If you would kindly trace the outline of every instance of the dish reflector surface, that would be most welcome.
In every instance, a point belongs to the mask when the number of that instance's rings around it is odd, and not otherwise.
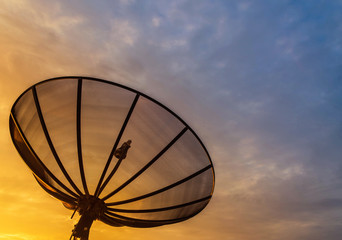
[[[68,209],[77,209],[82,198],[92,196],[104,202],[105,208],[97,218],[105,223],[115,226],[151,227],[183,221],[199,213],[208,203],[212,196],[214,185],[214,170],[209,154],[201,141],[192,129],[178,116],[162,104],[140,92],[122,85],[99,79],[83,77],[62,77],[43,81],[29,88],[17,99],[11,111],[10,122],[10,130],[13,142],[25,162],[32,171],[36,179],[43,189],[56,198],[62,201]],[[130,139],[131,143],[123,160],[114,155]]]

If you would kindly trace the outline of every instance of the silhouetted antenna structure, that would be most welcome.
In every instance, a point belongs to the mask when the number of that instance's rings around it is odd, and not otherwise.
[[[12,140],[19,153],[32,172],[39,185],[48,193],[62,202],[66,208],[74,211],[72,217],[77,211],[81,217],[72,232],[70,239],[88,240],[89,230],[94,220],[99,220],[112,226],[124,226],[146,228],[181,222],[194,216],[204,209],[212,197],[214,186],[214,171],[211,159],[205,147],[197,135],[181,118],[159,102],[138,91],[116,83],[94,78],[70,76],[50,79],[37,83],[21,94],[12,107],[9,121]]]

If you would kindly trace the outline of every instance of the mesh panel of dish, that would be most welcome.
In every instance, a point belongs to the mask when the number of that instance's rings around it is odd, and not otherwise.
[[[214,183],[214,174],[210,158],[202,143],[188,125],[163,105],[141,93],[117,84],[95,79],[62,78],[43,82],[32,87],[19,98],[13,107],[10,122],[10,128],[13,140],[23,159],[39,179],[40,184],[50,193],[67,202],[65,194],[73,198],[84,194],[97,195],[107,203],[106,216],[103,216],[103,221],[111,225],[120,224],[143,226],[152,226],[175,222],[192,216],[202,210],[210,200]],[[121,160],[113,153],[130,139],[131,144],[124,159]]]

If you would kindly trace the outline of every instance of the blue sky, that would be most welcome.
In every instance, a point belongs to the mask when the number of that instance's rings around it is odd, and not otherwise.
[[[110,1],[60,1],[20,0],[0,2],[0,92],[0,128],[1,158],[5,163],[0,184],[2,199],[7,199],[6,194],[16,183],[31,182],[30,187],[36,184],[12,146],[8,131],[8,117],[11,106],[20,93],[33,84],[44,79],[67,75],[81,75],[102,78],[124,84],[150,95],[169,107],[178,114],[195,130],[209,150],[214,163],[216,174],[216,185],[213,199],[203,212],[188,222],[150,230],[117,230],[122,238],[139,239],[143,236],[167,239],[188,235],[187,239],[228,239],[251,240],[263,239],[290,240],[294,239],[313,240],[326,239],[337,240],[341,235],[342,199],[341,124],[342,82],[342,1],[203,1],[136,1],[132,0]],[[30,229],[18,230],[21,234],[17,239],[43,239],[43,235],[35,235]],[[1,237],[16,234],[13,222],[9,221],[7,230],[3,228]],[[110,228],[100,235],[104,224],[94,226],[101,230],[93,235],[111,240]],[[42,199],[52,206],[56,202],[37,189],[37,199]],[[20,169],[25,176],[9,181],[12,169]],[[30,192],[27,185],[14,189]],[[53,211],[58,212],[62,207],[58,206]],[[34,216],[25,216],[34,222]],[[62,216],[59,224],[64,224]],[[67,216],[68,212],[61,210]]]

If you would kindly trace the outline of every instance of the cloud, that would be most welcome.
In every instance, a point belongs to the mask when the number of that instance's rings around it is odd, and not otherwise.
[[[16,240],[30,240],[34,239],[34,237],[25,235],[17,234],[0,234],[0,239],[7,240],[7,239]]]

